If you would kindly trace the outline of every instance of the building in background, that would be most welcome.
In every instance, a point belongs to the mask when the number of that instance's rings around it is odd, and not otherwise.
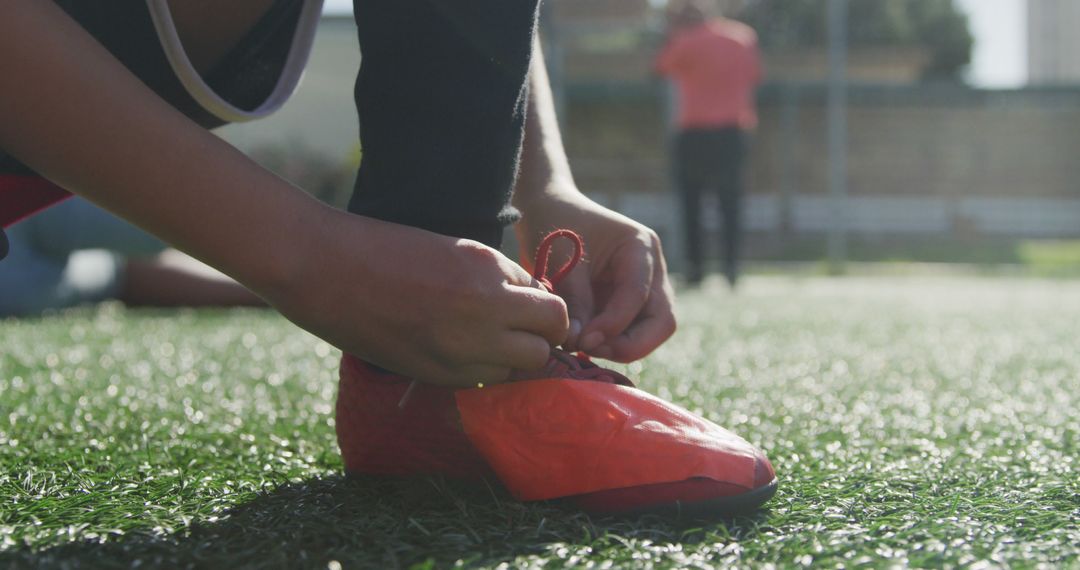
[[[1074,159],[1080,140],[1080,80],[1059,80],[1079,87],[976,90],[956,79],[924,82],[929,44],[854,45],[849,55],[849,196],[845,208],[846,227],[854,240],[870,240],[1067,238],[1080,237],[1080,161]],[[544,31],[567,149],[578,184],[596,200],[647,223],[663,235],[671,259],[679,259],[678,216],[670,186],[666,152],[668,139],[664,84],[651,73],[651,61],[663,38],[662,5],[650,0],[546,0]],[[834,219],[827,191],[824,53],[813,46],[766,52],[765,65],[769,82],[759,93],[761,122],[751,151],[746,217],[750,258],[778,258],[823,236]],[[326,18],[320,30],[302,88],[278,115],[257,123],[225,127],[221,135],[301,185],[339,203],[349,193],[357,156],[357,121],[351,95],[359,58],[352,18]],[[1080,0],[1031,0],[1063,10],[1080,10]],[[707,231],[719,231],[720,222],[707,205]],[[1080,23],[1080,19],[1058,11],[1056,19]],[[753,7],[764,1],[721,0]],[[1075,43],[1080,37],[1062,25],[1061,31]],[[1080,47],[1063,47],[1057,53],[1080,54]],[[344,168],[319,167],[320,159]],[[853,5],[887,0],[851,0]],[[770,0],[773,4],[788,7],[787,0]],[[858,22],[866,30],[870,18]],[[1032,37],[1053,35],[1032,31]]]
[[[604,24],[623,26],[628,22],[632,23],[648,16],[651,11],[649,0],[578,0],[568,1],[553,1],[555,22],[561,25],[574,26],[581,22],[587,22],[591,25]]]
[[[1080,164],[1070,157],[1080,144],[1080,131],[1070,127],[1080,119],[1080,91],[1021,90],[1000,92],[977,90],[961,83],[960,64],[968,60],[971,36],[963,15],[942,0],[910,0],[906,14],[885,10],[879,0],[849,4],[853,38],[848,56],[849,96],[849,195],[844,209],[845,225],[853,237],[906,240],[937,236],[961,239],[1080,236]],[[663,234],[671,252],[678,249],[677,219],[665,173],[664,89],[650,74],[649,61],[661,38],[657,3],[641,3],[622,13],[580,10],[579,0],[553,0],[559,59],[551,63],[562,71],[564,133],[575,174],[582,188],[599,200],[649,224]],[[770,83],[760,91],[762,121],[752,151],[747,223],[760,252],[780,243],[803,243],[828,231],[835,218],[827,190],[825,130],[826,58],[814,2],[720,0],[734,17],[752,16],[773,41],[763,45]],[[1061,0],[1061,5],[1080,12],[1080,0]],[[950,63],[948,74],[927,73]],[[718,231],[719,219],[705,222]],[[1060,48],[1065,53],[1080,53],[1080,49]],[[797,41],[785,41],[789,31]]]
[[[1063,84],[1080,85],[1080,2],[1076,0],[1028,0],[1027,24],[1028,28],[1028,78],[1030,83],[1036,85],[1059,85]]]

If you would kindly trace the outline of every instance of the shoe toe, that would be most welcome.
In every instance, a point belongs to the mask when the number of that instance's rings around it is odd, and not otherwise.
[[[773,467],[765,455],[761,450],[756,450],[754,471],[753,489],[758,489],[768,485],[776,479],[776,475]]]

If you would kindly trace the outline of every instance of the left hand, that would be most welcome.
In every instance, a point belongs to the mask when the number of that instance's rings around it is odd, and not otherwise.
[[[673,313],[674,294],[668,276],[659,238],[655,232],[641,224],[591,201],[575,189],[549,191],[530,203],[518,228],[522,262],[530,269],[539,242],[551,230],[562,228],[573,230],[582,237],[585,245],[585,261],[559,283],[555,292],[566,301],[570,320],[570,333],[563,347],[572,351],[579,350],[596,357],[625,363],[637,360],[651,353],[674,333],[677,324]],[[552,272],[570,255],[568,244],[557,243],[550,263]]]

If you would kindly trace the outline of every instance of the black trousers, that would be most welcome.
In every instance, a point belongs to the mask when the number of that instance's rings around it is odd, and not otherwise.
[[[713,193],[718,196],[722,232],[723,270],[730,283],[737,279],[741,224],[743,163],[746,152],[746,135],[738,126],[713,129],[689,129],[678,132],[674,144],[674,164],[676,183],[681,200],[688,281],[697,282],[703,278],[705,267],[704,253],[705,247],[702,228],[702,194]]]
[[[348,211],[499,247],[504,226],[520,217],[509,204],[521,149],[528,92],[527,85],[539,0],[353,0],[363,61],[353,90],[360,118],[359,135],[364,155]],[[195,103],[174,75],[154,30],[145,0],[56,0],[59,5],[159,96],[203,127],[213,128],[223,123]],[[220,95],[240,106],[256,106],[274,87],[294,31],[302,0],[277,0],[268,13],[205,79]],[[0,174],[29,174],[33,172],[0,149]]]
[[[347,209],[352,212],[457,237],[470,238],[498,248],[504,227],[519,217],[509,203],[522,142],[528,92],[527,82],[539,0],[353,0],[363,60],[355,88],[363,156],[354,193]]]

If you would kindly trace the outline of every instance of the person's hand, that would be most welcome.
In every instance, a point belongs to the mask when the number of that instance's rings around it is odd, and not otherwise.
[[[570,350],[581,350],[593,356],[620,362],[630,362],[646,356],[671,336],[676,328],[673,306],[674,296],[657,234],[641,224],[588,200],[573,188],[546,192],[522,207],[524,217],[518,228],[522,262],[530,267],[539,241],[553,229],[568,228],[582,236],[585,246],[585,261],[556,286],[556,292],[566,301],[570,320],[570,331],[564,347]],[[569,256],[570,246],[558,243],[551,261],[552,271]]]
[[[61,187],[75,189],[85,197],[240,282],[305,329],[344,350],[384,368],[427,382],[462,385],[505,380],[511,369],[535,369],[546,364],[551,346],[565,341],[568,325],[564,302],[539,288],[522,268],[493,250],[468,240],[454,240],[333,210],[261,167],[216,136],[200,127],[157,96],[55,3],[30,0],[0,1],[0,76],[6,79],[0,91],[0,148]]]
[[[338,212],[328,215],[322,248],[315,247],[300,283],[275,304],[291,320],[343,350],[394,372],[429,383],[463,386],[506,381],[512,369],[538,369],[546,363],[552,347],[564,342],[568,328],[566,306],[560,298],[543,290],[524,269],[495,250],[474,241],[446,237],[421,230]]]

